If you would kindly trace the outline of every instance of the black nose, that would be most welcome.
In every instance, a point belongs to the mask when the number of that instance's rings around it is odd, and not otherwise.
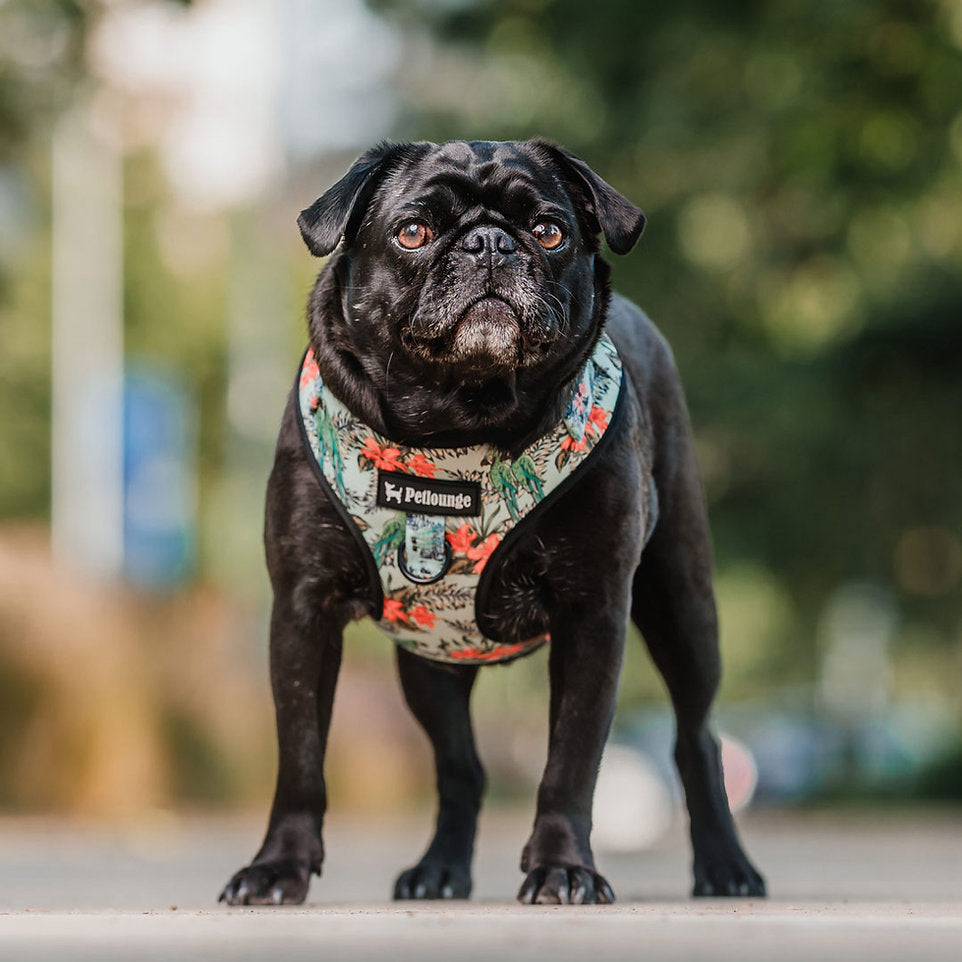
[[[500,266],[514,258],[516,251],[516,245],[514,239],[504,231],[499,228],[491,226],[481,226],[473,229],[466,234],[462,242],[462,249],[473,256],[480,265],[485,265],[491,268]]]

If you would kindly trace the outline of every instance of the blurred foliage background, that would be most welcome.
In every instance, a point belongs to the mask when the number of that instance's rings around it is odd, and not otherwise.
[[[714,532],[726,673],[719,719],[754,751],[766,798],[791,801],[843,794],[962,796],[962,0],[751,0],[745,3],[545,0],[352,0],[348,2],[5,0],[0,3],[0,684],[0,800],[10,806],[102,811],[183,802],[263,802],[271,772],[272,732],[265,664],[267,587],[260,554],[260,504],[275,427],[304,334],[303,304],[317,267],[300,245],[293,219],[374,139],[518,139],[543,134],[567,145],[646,211],[649,227],[635,253],[614,260],[615,286],[644,307],[671,341],[687,391]],[[61,118],[80,107],[116,150],[123,170],[123,334],[126,363],[158,366],[181,383],[191,418],[192,550],[186,571],[164,589],[90,577],[48,548],[51,489],[51,139]],[[351,632],[332,745],[333,796],[357,804],[418,792],[429,779],[424,749],[395,692],[388,642],[363,625]],[[544,744],[544,661],[484,672],[476,706],[496,792],[536,779]],[[664,726],[664,696],[640,644],[630,643],[616,737],[639,745]]]

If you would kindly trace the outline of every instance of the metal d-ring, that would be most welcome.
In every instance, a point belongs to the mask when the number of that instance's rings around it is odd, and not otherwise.
[[[443,578],[450,568],[453,562],[453,552],[450,544],[445,537],[444,544],[444,549],[445,555],[443,567],[438,575],[428,578],[418,577],[412,574],[407,567],[405,561],[405,547],[404,543],[399,545],[397,559],[399,568],[406,578],[410,581],[417,584],[431,584],[436,582]]]

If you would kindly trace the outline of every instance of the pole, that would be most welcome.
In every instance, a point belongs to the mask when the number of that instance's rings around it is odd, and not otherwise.
[[[119,148],[95,128],[89,103],[64,116],[55,128],[52,146],[52,537],[54,557],[80,572],[99,578],[118,577],[123,564],[123,314],[122,163]]]

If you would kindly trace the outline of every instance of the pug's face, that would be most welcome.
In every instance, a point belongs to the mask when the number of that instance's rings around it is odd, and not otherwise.
[[[597,235],[603,230],[613,250],[622,254],[632,246],[643,228],[643,214],[577,159],[544,141],[519,143],[423,143],[380,147],[361,157],[345,177],[301,216],[299,222],[307,244],[315,254],[327,254],[344,238],[334,269],[339,277],[344,332],[366,374],[389,388],[391,374],[447,398],[459,427],[509,416],[527,385],[584,358],[597,335],[607,273],[599,268]]]

